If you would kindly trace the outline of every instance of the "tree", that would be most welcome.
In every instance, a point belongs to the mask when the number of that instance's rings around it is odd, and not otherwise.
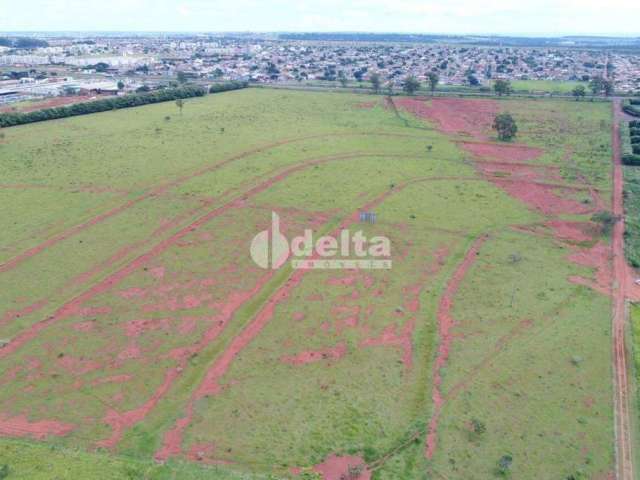
[[[584,86],[582,85],[578,85],[572,90],[572,94],[575,98],[577,102],[578,101],[586,95],[586,90]]]
[[[177,79],[179,83],[186,83],[187,81],[187,76],[183,71],[179,71],[177,74]]]
[[[343,70],[340,70],[338,73],[338,79],[340,83],[343,88],[346,88],[348,84],[348,80]]]
[[[433,94],[439,82],[439,77],[437,73],[433,72],[429,72],[427,76],[427,79],[429,83],[430,89],[432,93]]]
[[[373,88],[374,93],[378,93],[380,90],[380,82],[381,82],[379,73],[375,72],[373,72],[369,75],[369,79],[372,85],[372,90]]]
[[[508,95],[513,91],[511,85],[511,83],[507,80],[506,80],[499,79],[495,81],[494,86],[494,91],[500,96],[504,95]]]
[[[408,95],[412,95],[418,90],[420,86],[420,82],[413,76],[409,75],[404,80],[403,85],[403,89]]]
[[[498,132],[498,136],[500,140],[505,141],[509,141],[515,137],[518,129],[516,123],[511,114],[507,113],[503,113],[496,116],[493,124],[493,128]]]
[[[125,86],[124,82],[120,80],[119,82],[118,80],[117,86],[118,90],[123,90]]]
[[[470,86],[478,86],[480,83],[476,76],[472,73],[471,73],[467,76],[467,80]]]
[[[513,461],[513,459],[511,455],[507,454],[508,455],[504,455],[499,459],[498,464],[498,471],[500,475],[507,476],[510,472],[510,471]]]
[[[178,98],[175,103],[177,104],[175,105],[179,108],[180,112],[181,116],[183,112],[184,102],[182,98]]]
[[[386,86],[387,95],[391,96],[393,93],[393,89],[394,85],[392,81],[390,81],[386,83],[385,88]]]
[[[605,96],[609,96],[613,94],[614,92],[614,86],[613,81],[607,79],[603,81],[602,86]]]
[[[595,77],[590,81],[589,86],[590,90],[592,91],[593,95],[598,95],[603,89],[603,85],[604,79],[600,76],[596,77]]]

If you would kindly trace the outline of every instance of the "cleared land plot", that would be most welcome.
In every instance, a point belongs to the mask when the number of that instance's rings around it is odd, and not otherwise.
[[[110,465],[114,478],[126,478],[127,470],[146,477],[234,478],[238,475],[294,478],[315,472],[332,479],[347,472],[348,464],[366,466],[361,478],[492,478],[503,455],[511,455],[513,478],[538,478],[582,473],[588,478],[604,478],[614,469],[610,357],[610,258],[608,241],[590,215],[610,208],[610,112],[606,105],[561,101],[396,98],[249,89],[187,101],[182,115],[169,103],[7,129],[0,147],[6,214],[1,216],[0,299],[0,406],[0,459],[20,478],[30,467],[16,457],[17,437],[36,458],[42,441],[55,446],[56,457],[85,478],[101,478],[95,465]],[[248,256],[251,239],[270,225],[272,211],[280,215],[283,232],[290,238],[311,227],[316,237],[346,228],[391,239],[393,269],[376,271],[304,271],[259,269]],[[499,144],[489,129],[495,112],[512,111],[521,127],[517,143]],[[375,210],[379,220],[374,226],[358,222],[359,210]]]

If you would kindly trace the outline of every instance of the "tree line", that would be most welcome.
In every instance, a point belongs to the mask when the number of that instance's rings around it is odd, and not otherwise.
[[[49,120],[140,106],[195,97],[201,97],[207,94],[207,89],[193,85],[186,85],[175,88],[166,88],[154,91],[129,94],[120,96],[58,107],[44,109],[31,112],[13,112],[0,114],[0,128],[8,127]],[[229,82],[221,84],[214,84],[209,88],[208,93],[216,93],[244,88],[248,85],[244,82]]]

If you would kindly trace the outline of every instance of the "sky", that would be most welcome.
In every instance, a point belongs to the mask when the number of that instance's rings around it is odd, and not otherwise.
[[[640,36],[640,2],[635,0],[518,0],[510,2],[501,0],[216,0],[0,0],[0,31],[143,31],[208,32],[243,31],[263,32],[336,31],[420,33],[498,34],[511,35],[567,35],[578,34]]]

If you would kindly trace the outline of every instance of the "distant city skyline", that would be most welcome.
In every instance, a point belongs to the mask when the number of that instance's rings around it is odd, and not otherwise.
[[[470,0],[450,0],[446,2],[427,0],[352,0],[347,2],[339,0],[236,0],[232,2],[193,0],[113,0],[107,3],[90,0],[30,0],[23,2],[0,0],[0,32],[43,31],[217,32],[242,31],[265,32],[347,32],[379,32],[457,34],[491,34],[525,36],[586,35],[627,36],[640,35],[640,4],[626,0],[610,0],[603,9],[603,4],[594,0],[540,0],[509,3],[499,0],[474,1]]]

